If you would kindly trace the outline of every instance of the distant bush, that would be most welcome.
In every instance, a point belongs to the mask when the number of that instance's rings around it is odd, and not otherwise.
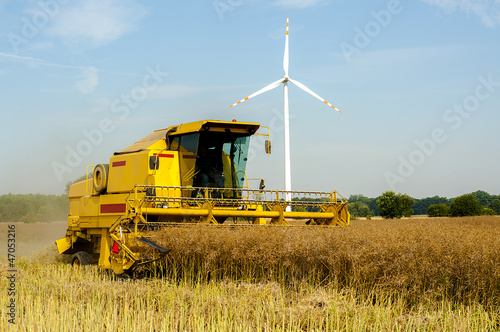
[[[450,215],[454,217],[463,216],[476,216],[482,214],[482,206],[478,201],[475,195],[471,193],[472,194],[465,194],[454,198],[450,206]]]
[[[429,206],[428,209],[427,213],[429,217],[442,217],[449,216],[450,212],[450,210],[449,206],[443,203],[439,203],[441,204],[434,204]]]
[[[348,198],[348,202],[351,203],[361,202],[368,206],[369,210],[372,211],[371,215],[379,215],[380,212],[379,207],[376,202],[380,197],[374,198],[369,198],[360,194],[353,194]]]
[[[497,214],[493,209],[487,208],[483,208],[482,211],[482,215],[495,215]]]
[[[496,215],[500,215],[500,199],[493,199],[487,207],[493,210],[494,210]]]
[[[451,199],[449,199],[445,197],[433,196],[434,197],[430,197],[419,199],[415,199],[415,203],[412,207],[413,210],[415,215],[423,215],[428,214],[428,208],[432,205],[440,204],[444,204],[448,206],[448,208],[451,203]]]
[[[306,212],[306,211],[303,207],[299,206],[295,207],[293,207],[293,211],[296,212]]]

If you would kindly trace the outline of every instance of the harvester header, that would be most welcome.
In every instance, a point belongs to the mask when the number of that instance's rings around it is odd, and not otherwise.
[[[107,164],[93,165],[92,177],[72,185],[69,192],[70,208],[66,237],[56,241],[60,254],[73,254],[73,264],[87,264],[97,261],[102,268],[111,268],[118,274],[139,270],[147,264],[162,258],[169,250],[161,247],[148,239],[147,232],[168,226],[201,223],[222,225],[232,218],[232,224],[271,225],[288,226],[292,224],[336,226],[346,226],[349,222],[346,200],[336,192],[290,192],[264,189],[264,180],[260,181],[259,189],[251,189],[246,172],[247,154],[251,135],[269,135],[257,133],[260,127],[257,123],[230,122],[207,120],[173,126],[156,131],[119,152],[115,152]],[[151,250],[140,250],[145,247],[152,249],[157,254],[153,257],[148,254]],[[270,153],[270,143],[266,139],[266,152]],[[287,200],[293,194],[293,200]]]

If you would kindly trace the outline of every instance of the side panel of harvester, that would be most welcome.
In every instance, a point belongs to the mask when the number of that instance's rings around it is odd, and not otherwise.
[[[58,248],[60,253],[71,254],[84,251],[94,255],[94,261],[99,255],[99,265],[105,268],[110,267],[110,248],[113,242],[109,234],[110,227],[119,219],[126,215],[129,208],[127,204],[131,190],[135,185],[154,186],[180,186],[178,151],[154,150],[143,150],[145,151],[118,153],[111,157],[108,165],[99,165],[102,173],[96,178],[96,171],[93,178],[72,185],[69,192],[70,206],[70,212],[68,216],[68,230],[65,238],[57,241]],[[96,192],[95,187],[105,187],[101,193]],[[95,181],[105,181],[103,186]]]
[[[135,153],[118,154],[110,158],[109,171],[109,178],[107,188],[107,194],[128,193],[133,189],[135,185],[152,185],[175,186],[180,186],[178,152],[174,151],[156,150],[148,150]]]

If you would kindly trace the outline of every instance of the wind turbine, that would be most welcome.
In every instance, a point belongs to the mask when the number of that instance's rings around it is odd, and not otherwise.
[[[286,35],[283,65],[284,73],[284,77],[268,85],[254,93],[230,106],[231,107],[235,106],[253,97],[278,87],[282,82],[284,86],[284,130],[285,152],[285,179],[286,201],[291,202],[291,174],[290,151],[289,122],[288,88],[288,82],[290,82],[334,109],[341,113],[341,111],[335,107],[301,83],[295,80],[293,80],[288,76],[289,62],[289,16],[287,15]],[[291,210],[291,206],[287,206],[287,211]]]

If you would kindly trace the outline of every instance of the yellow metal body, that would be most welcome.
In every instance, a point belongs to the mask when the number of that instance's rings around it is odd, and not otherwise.
[[[235,223],[243,218],[247,224],[262,225],[291,225],[290,220],[301,220],[305,225],[346,226],[350,223],[346,200],[336,192],[291,192],[297,198],[289,202],[284,201],[288,192],[249,189],[245,169],[249,137],[255,134],[260,124],[250,123],[213,121],[200,121],[171,127],[156,131],[111,157],[108,164],[95,166],[92,178],[73,184],[69,190],[70,208],[66,237],[56,241],[60,254],[73,254],[83,251],[91,255],[94,262],[105,268],[112,268],[115,273],[129,272],[158,258],[144,254],[143,247],[149,245],[165,253],[162,249],[144,238],[144,233],[175,223],[201,223],[223,224],[227,218],[233,218]],[[288,205],[292,206],[292,212],[285,211]]]

